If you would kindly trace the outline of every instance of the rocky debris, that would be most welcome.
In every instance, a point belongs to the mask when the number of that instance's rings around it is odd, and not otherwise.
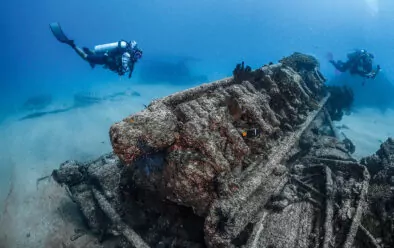
[[[351,157],[352,148],[337,138],[336,130],[331,121],[330,106],[330,93],[324,85],[324,78],[319,71],[317,60],[307,55],[296,53],[275,64],[270,64],[253,71],[242,62],[235,68],[233,77],[202,85],[152,102],[146,109],[127,118],[111,127],[110,136],[114,152],[89,163],[67,161],[52,173],[54,178],[59,184],[65,184],[71,197],[80,207],[90,229],[100,237],[104,243],[110,240],[117,242],[120,247],[363,247],[376,247],[379,241],[367,225],[362,226],[361,222],[367,201],[369,174],[366,167]],[[250,130],[258,131],[258,135],[247,135]]]
[[[380,149],[374,154],[361,160],[361,162],[367,167],[371,174],[370,190],[368,196],[368,207],[363,222],[364,226],[376,237],[382,247],[394,247],[394,138],[388,138],[380,147]]]

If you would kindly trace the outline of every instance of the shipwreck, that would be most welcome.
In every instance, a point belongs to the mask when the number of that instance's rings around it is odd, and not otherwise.
[[[282,247],[394,247],[394,241],[394,186],[394,142],[389,138],[378,153],[360,161],[353,158],[354,146],[350,140],[339,137],[332,121],[340,119],[352,103],[352,94],[347,88],[327,87],[318,62],[313,56],[295,53],[275,63],[270,63],[254,70],[242,63],[235,68],[232,77],[199,86],[153,101],[142,111],[127,117],[111,126],[109,133],[113,151],[91,162],[65,161],[52,175],[56,182],[63,185],[74,202],[78,205],[91,233],[101,241],[96,247],[105,247],[106,241],[119,247],[192,247],[196,248],[213,247],[277,248]]]

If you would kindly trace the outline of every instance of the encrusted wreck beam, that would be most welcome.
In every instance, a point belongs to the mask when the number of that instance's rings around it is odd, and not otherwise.
[[[362,166],[363,170],[364,177],[364,181],[362,183],[362,187],[359,196],[358,206],[357,207],[354,215],[352,221],[349,231],[343,246],[345,248],[349,248],[353,247],[354,240],[357,233],[358,229],[361,225],[361,222],[364,208],[366,205],[366,196],[368,192],[369,180],[369,174],[367,170],[364,166]]]
[[[260,238],[260,236],[264,228],[264,222],[268,214],[268,212],[267,211],[263,211],[263,213],[258,222],[254,226],[252,234],[251,234],[247,244],[246,244],[245,248],[258,248],[259,246],[258,242]]]
[[[310,157],[306,157],[306,159],[314,163],[318,164],[320,163],[328,166],[333,170],[339,170],[348,172],[352,172],[353,169],[360,169],[360,164],[358,164],[356,160],[341,160],[322,158]]]
[[[381,248],[377,241],[372,235],[364,226],[360,225],[357,234],[357,238],[360,239],[361,242],[363,246],[365,246],[369,248]]]
[[[292,182],[293,182],[299,185],[303,188],[305,188],[308,192],[312,193],[321,198],[325,198],[325,195],[319,192],[319,191],[303,182],[293,176],[291,176],[291,178]]]
[[[325,114],[325,118],[326,117],[328,121],[328,126],[329,124],[330,128],[332,131],[335,137],[338,139],[340,138],[340,136],[335,126],[334,125],[330,115],[327,110],[328,109],[324,109]]]
[[[326,181],[325,185],[326,193],[326,204],[325,202],[326,207],[325,212],[324,233],[323,248],[328,248],[332,247],[331,241],[333,232],[333,224],[332,222],[334,214],[334,198],[332,173],[330,168],[326,166],[325,169],[325,173]]]
[[[253,165],[249,171],[241,180],[239,189],[228,199],[218,200],[212,204],[209,215],[206,220],[205,230],[209,233],[211,238],[208,242],[212,247],[228,247],[233,239],[244,229],[247,224],[253,220],[259,211],[261,211],[272,195],[277,194],[287,182],[287,169],[283,166],[279,165],[288,159],[289,151],[298,141],[302,134],[323,108],[329,98],[329,94],[318,104],[318,109],[311,113],[306,120],[298,130],[282,140],[281,144],[274,149],[269,156],[269,160],[265,163],[257,162]],[[217,230],[219,222],[223,222],[220,229],[223,231]]]
[[[112,223],[116,225],[118,231],[136,248],[150,248],[136,232],[129,227],[123,222],[121,218],[115,210],[102,194],[97,190],[93,188],[92,191],[101,209],[112,222]]]

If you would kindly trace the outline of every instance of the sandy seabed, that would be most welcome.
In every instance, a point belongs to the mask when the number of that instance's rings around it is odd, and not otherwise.
[[[45,116],[39,118],[20,121],[11,118],[2,124],[0,131],[0,198],[0,248],[30,247],[34,248],[71,247],[94,247],[94,240],[90,235],[85,235],[75,241],[69,240],[75,233],[75,227],[84,227],[77,208],[68,197],[64,189],[51,180],[43,180],[37,185],[37,179],[51,174],[52,170],[58,168],[62,162],[72,159],[83,161],[94,159],[103,154],[111,151],[108,133],[109,127],[114,123],[133,113],[143,109],[143,104],[147,104],[156,97],[167,95],[182,89],[172,88],[165,86],[154,86],[147,88],[136,86],[134,90],[141,93],[142,97],[126,97],[118,101],[106,101],[86,108],[74,109],[68,112]],[[374,153],[379,147],[382,142],[392,135],[394,120],[394,111],[390,110],[383,113],[373,109],[361,109],[349,116],[345,116],[342,121],[335,123],[345,135],[353,141],[356,146],[355,158],[360,158]]]
[[[340,122],[335,123],[337,127],[341,127],[339,131],[343,133],[353,142],[356,147],[356,151],[353,155],[356,159],[360,159],[363,157],[368,156],[374,153],[379,149],[381,144],[389,137],[394,137],[394,110],[390,109],[383,112],[379,110],[371,108],[361,108],[363,109],[358,109],[352,114],[347,116],[345,115]]]
[[[155,85],[147,88],[142,85],[130,85],[131,91],[139,92],[141,96],[127,95],[112,101],[105,101],[88,107],[76,108],[66,112],[48,115],[37,118],[17,121],[27,113],[22,113],[18,116],[10,116],[0,127],[0,248],[26,248],[89,247],[94,245],[92,240],[87,234],[73,242],[69,239],[75,234],[75,227],[83,227],[78,210],[66,194],[65,189],[55,183],[51,178],[40,181],[37,185],[37,179],[48,175],[62,163],[67,160],[87,161],[112,151],[109,139],[109,129],[112,124],[132,114],[141,110],[154,99],[179,91],[182,88],[163,85]],[[97,90],[102,94],[111,94],[123,90],[115,87]],[[55,103],[49,109],[63,108],[65,104],[61,102]]]

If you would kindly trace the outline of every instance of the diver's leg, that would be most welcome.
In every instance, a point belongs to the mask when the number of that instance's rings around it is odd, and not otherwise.
[[[337,70],[341,72],[345,72],[348,68],[348,66],[349,68],[348,63],[345,63],[341,61],[334,62],[336,61],[331,60],[330,62]]]
[[[79,56],[90,64],[91,67],[94,68],[96,64],[100,64],[104,64],[103,62],[101,63],[100,58],[102,57],[100,56],[95,54],[87,48],[85,47],[81,48],[72,43],[70,45]],[[101,59],[101,60],[105,60],[103,59]]]
[[[82,59],[87,60],[88,54],[84,52],[84,50],[79,47],[75,46],[73,48],[75,51]]]
[[[96,64],[105,64],[106,60],[106,56],[102,55],[97,55],[93,53],[90,49],[85,47],[81,48],[77,46],[74,44],[71,45],[71,46],[81,58],[88,62],[92,68],[94,68]]]
[[[96,54],[88,48],[86,47],[81,48],[75,45],[73,41],[72,43],[69,44],[75,51],[79,56],[90,64],[92,68],[94,68],[96,64],[105,65],[107,62],[107,57],[109,56]]]
[[[82,59],[87,60],[88,55],[89,54],[85,52],[85,49],[83,49],[75,45],[74,42],[72,42],[69,44],[74,50]]]

